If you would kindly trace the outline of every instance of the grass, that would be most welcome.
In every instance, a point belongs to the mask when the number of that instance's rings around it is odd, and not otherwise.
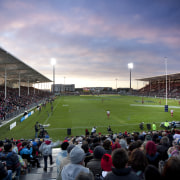
[[[34,138],[35,133],[34,130],[34,126],[37,121],[42,124],[50,124],[50,126],[45,128],[48,132],[50,136],[53,140],[63,140],[67,135],[67,128],[71,128],[72,136],[80,135],[84,135],[86,127],[90,132],[93,126],[97,126],[97,132],[100,132],[104,134],[107,133],[107,127],[110,125],[114,133],[115,132],[123,132],[127,130],[129,132],[140,131],[139,127],[139,123],[144,122],[146,131],[146,124],[149,123],[156,122],[158,130],[162,129],[159,126],[161,122],[168,121],[180,121],[180,106],[178,100],[168,100],[169,112],[164,112],[165,99],[151,98],[144,98],[144,104],[142,104],[142,97],[106,95],[100,96],[66,96],[58,97],[53,103],[54,110],[51,113],[51,105],[47,103],[47,106],[42,108],[41,112],[37,111],[31,116],[21,123],[20,122],[20,117],[11,122],[17,121],[17,126],[10,131],[9,128],[10,122],[6,125],[0,128],[0,139],[9,138],[21,139],[20,138],[30,139]],[[176,106],[172,108],[174,111],[174,115],[172,118],[170,112],[171,106]],[[110,117],[108,120],[106,113],[108,109],[110,112]],[[160,99],[161,101],[161,106],[159,103]]]

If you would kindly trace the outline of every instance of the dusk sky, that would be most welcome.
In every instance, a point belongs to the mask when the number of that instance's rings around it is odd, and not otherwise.
[[[55,84],[75,84],[75,88],[84,87],[111,87],[116,88],[116,82],[118,87],[129,87],[129,83],[130,75],[128,67],[128,63],[133,63],[134,67],[132,71],[132,87],[136,89],[142,87],[142,82],[135,80],[142,78],[161,75],[165,74],[165,57],[167,57],[167,74],[179,73],[180,63],[180,0],[0,0],[0,46],[7,51],[53,81],[53,69],[51,63],[51,58],[56,58],[55,75]]]

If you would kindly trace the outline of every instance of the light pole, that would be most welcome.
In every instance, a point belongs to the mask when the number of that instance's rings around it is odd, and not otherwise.
[[[167,57],[163,58],[165,59],[165,67],[166,79],[166,106],[167,104]]]
[[[118,79],[116,77],[115,81],[116,79],[116,92],[117,90],[117,81]]]
[[[133,69],[133,63],[128,63],[128,69],[130,69],[130,93],[131,91],[131,69]]]
[[[165,62],[165,66],[166,80],[166,99],[165,112],[168,112],[167,97],[167,57],[164,57]]]
[[[53,87],[52,90],[54,94],[55,84],[55,69],[56,59],[55,58],[51,58],[51,64],[53,67]]]

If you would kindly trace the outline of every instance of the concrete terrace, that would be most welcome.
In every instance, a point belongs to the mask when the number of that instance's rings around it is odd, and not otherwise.
[[[50,165],[49,160],[48,158],[48,165],[47,172],[45,172],[43,171],[44,165],[43,157],[41,157],[39,161],[40,161],[41,168],[32,168],[31,171],[25,174],[20,176],[20,180],[55,180],[57,176],[57,171],[56,162],[55,164],[57,154],[62,150],[59,148],[54,148],[52,152],[53,159],[54,163],[53,165]]]

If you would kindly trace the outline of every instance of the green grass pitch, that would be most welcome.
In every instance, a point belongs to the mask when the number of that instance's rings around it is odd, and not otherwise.
[[[85,134],[85,130],[87,127],[90,133],[93,126],[96,126],[97,132],[101,132],[103,134],[107,134],[107,127],[110,125],[114,133],[123,132],[127,130],[129,132],[140,131],[139,127],[139,123],[144,122],[144,129],[147,130],[146,124],[156,122],[158,130],[163,129],[159,127],[161,122],[167,121],[180,121],[180,108],[179,101],[173,99],[168,101],[169,109],[169,112],[164,112],[165,99],[143,97],[144,102],[142,105],[142,97],[132,96],[108,95],[101,95],[97,96],[63,96],[57,97],[53,104],[53,112],[51,112],[51,105],[49,104],[45,107],[42,108],[41,112],[37,111],[32,115],[20,124],[20,118],[17,119],[0,128],[0,139],[9,138],[21,139],[20,138],[30,139],[34,138],[35,133],[34,130],[34,126],[37,121],[42,124],[49,124],[50,126],[45,128],[48,132],[50,136],[53,140],[63,140],[67,135],[67,128],[71,128],[72,136],[83,135]],[[11,130],[9,130],[9,125],[16,120],[17,126]],[[110,111],[110,115],[109,120],[106,113],[107,109],[108,110]],[[174,115],[172,118],[170,112],[172,108],[174,111]]]

